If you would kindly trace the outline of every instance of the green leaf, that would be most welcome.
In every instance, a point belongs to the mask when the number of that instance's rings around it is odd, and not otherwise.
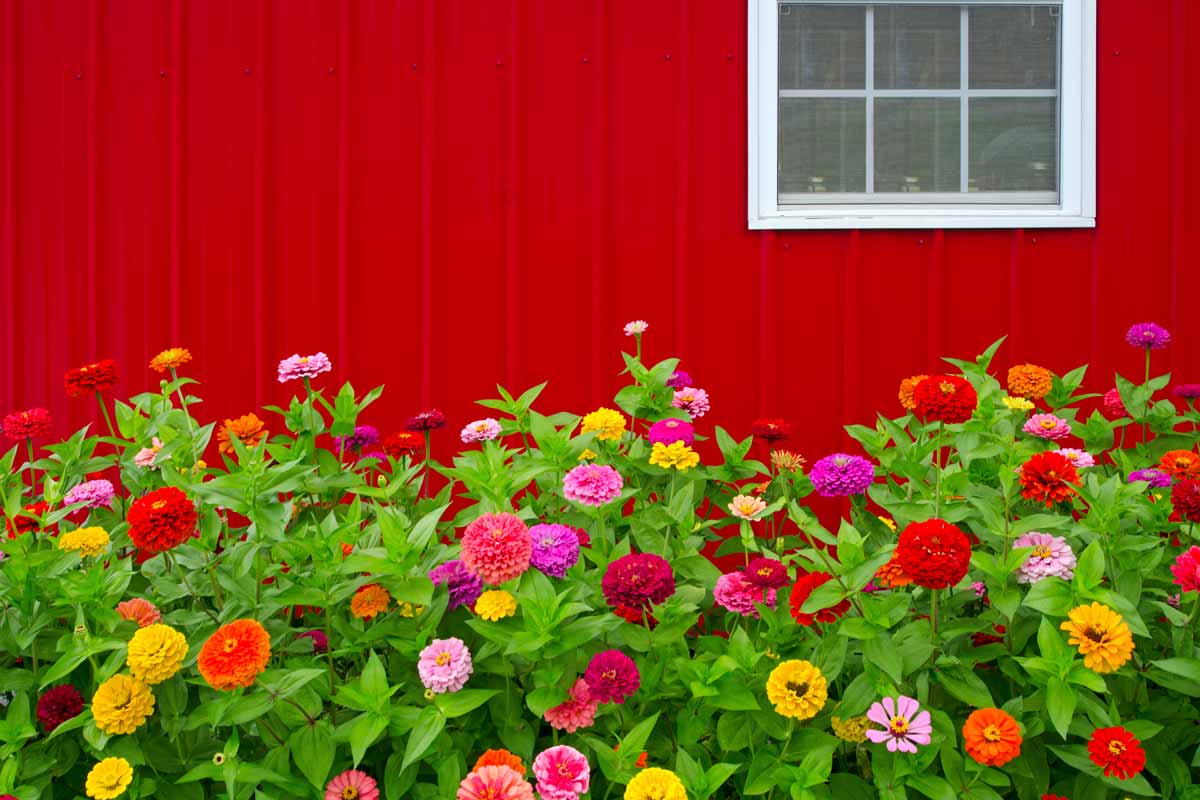
[[[637,760],[652,732],[661,712],[657,712],[648,718],[638,723],[620,742],[623,763],[628,758],[628,764],[632,765]]]
[[[1053,677],[1048,680],[1046,691],[1046,707],[1052,723],[1061,737],[1065,740],[1067,736],[1078,698],[1075,690],[1059,677]]]
[[[465,689],[457,692],[440,694],[435,697],[435,702],[448,719],[464,715],[477,708],[500,692],[495,689]]]
[[[905,779],[906,786],[914,789],[932,800],[957,800],[957,796],[950,784],[943,778],[929,774],[919,774],[910,776]]]
[[[313,786],[323,789],[334,759],[335,749],[331,727],[327,720],[319,720],[313,726],[305,725],[293,733],[289,740],[291,755],[297,767]]]
[[[939,676],[939,681],[952,696],[969,705],[979,708],[994,707],[994,703],[987,687],[975,673],[960,666],[942,670]]]
[[[1100,542],[1098,538],[1090,543],[1079,556],[1075,574],[1075,585],[1085,591],[1090,590],[1100,585],[1104,575],[1105,563],[1104,553]]]
[[[411,546],[418,550],[423,550],[431,539],[436,530],[437,525],[441,517],[449,506],[447,503],[425,514],[415,525],[409,535],[408,541]]]
[[[445,727],[446,718],[438,708],[433,706],[427,706],[421,712],[410,734],[401,766],[401,772],[410,765],[415,763],[427,752],[434,741]]]
[[[903,681],[903,666],[900,653],[893,644],[890,635],[883,633],[876,637],[868,640],[864,643],[863,650],[864,660],[875,665],[891,678],[897,685]]]
[[[1178,657],[1152,661],[1152,665],[1178,676],[1194,681],[1200,682],[1200,660],[1189,658]]]
[[[374,712],[367,712],[358,719],[351,729],[349,741],[351,748],[354,766],[357,767],[365,755],[368,748],[388,727],[388,717]]]
[[[1054,617],[1066,617],[1073,606],[1073,599],[1071,587],[1067,582],[1057,578],[1047,578],[1034,584],[1024,598],[1024,605]]]

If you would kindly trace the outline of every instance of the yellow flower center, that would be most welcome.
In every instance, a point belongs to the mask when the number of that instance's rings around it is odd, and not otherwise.
[[[504,530],[498,527],[497,528],[493,528],[490,532],[491,537],[494,539],[498,539],[503,536]]]
[[[359,796],[358,789],[352,786],[347,786],[342,791],[340,797],[344,800],[356,800]]]
[[[897,716],[893,718],[890,723],[889,728],[890,733],[896,736],[904,735],[908,731],[909,725],[907,718]]]
[[[154,510],[160,510],[166,506],[166,501],[160,500],[153,502],[151,508]]]
[[[1042,420],[1039,424],[1043,429],[1050,430],[1054,429],[1057,425],[1056,421],[1052,420]]]
[[[1108,747],[1108,752],[1114,756],[1120,756],[1125,752],[1126,748],[1122,742],[1114,740],[1109,742]]]
[[[557,766],[557,770],[559,775],[563,777],[569,777],[572,773],[571,768],[569,763],[565,762],[560,762]]]
[[[948,382],[941,382],[939,386],[942,392],[946,393],[951,394],[955,393],[955,388],[953,384]]]
[[[449,664],[451,660],[450,654],[446,652],[442,652],[436,657],[435,662],[438,666],[444,666]]]
[[[1053,555],[1050,547],[1046,545],[1039,545],[1034,547],[1031,555],[1038,558],[1049,558]]]
[[[771,573],[771,568],[761,568],[757,571],[757,575],[761,577],[768,577]]]
[[[228,653],[233,651],[237,646],[237,640],[234,638],[227,638],[223,644],[223,648],[224,652]]]
[[[616,678],[616,669],[611,669],[613,670],[608,670],[602,673],[602,677],[608,680],[612,680]]]
[[[497,789],[490,787],[482,790],[478,795],[481,800],[501,800],[500,796]]]
[[[1003,738],[1000,729],[995,725],[988,725],[982,730],[982,735],[985,740],[989,742],[998,742]]]
[[[300,357],[299,362],[302,364],[307,364],[309,360],[309,356]],[[355,793],[352,795],[346,795],[344,791],[343,795],[345,797],[357,797],[357,791],[349,788],[345,791],[352,791]]]

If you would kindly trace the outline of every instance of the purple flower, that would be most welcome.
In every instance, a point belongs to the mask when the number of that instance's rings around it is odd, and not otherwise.
[[[115,492],[112,482],[101,479],[84,482],[72,488],[65,496],[63,502],[67,506],[82,502],[86,508],[94,508],[102,506],[110,509]]]
[[[365,447],[379,443],[379,431],[375,426],[367,425],[360,425],[355,427],[353,435],[343,437],[333,437],[336,445],[341,449],[360,450]]]
[[[319,630],[311,630],[295,634],[297,639],[302,639],[306,638],[311,639],[313,646],[313,652],[317,654],[325,654],[328,650],[328,640],[326,634]]]
[[[278,365],[278,382],[283,383],[291,380],[307,378],[311,379],[322,373],[331,371],[332,367],[330,359],[323,351],[307,356],[294,355],[280,361]]]
[[[971,588],[977,598],[984,598],[987,594],[987,588],[985,583],[980,581],[976,581],[971,584]]]
[[[1064,538],[1040,532],[1029,532],[1017,538],[1013,543],[1013,549],[1029,547],[1034,548],[1018,570],[1017,583],[1034,584],[1048,577],[1057,577],[1068,581],[1072,579],[1077,561],[1075,555]]]
[[[449,601],[448,610],[452,610],[461,605],[473,605],[482,593],[483,589],[483,583],[480,577],[469,572],[460,560],[455,559],[446,562],[436,567],[427,574],[435,585],[446,584],[449,594]]]
[[[694,419],[698,419],[710,410],[710,402],[707,392],[703,389],[692,387],[685,388],[675,391],[672,403],[672,407],[683,409]]]
[[[674,389],[684,389],[692,386],[692,377],[685,371],[678,370],[672,373],[665,383],[666,387]]]
[[[1173,394],[1183,399],[1192,400],[1200,398],[1200,383],[1192,383],[1188,384],[1179,384],[1173,388]]]
[[[593,656],[582,677],[588,686],[590,699],[602,703],[614,702],[621,705],[626,698],[636,692],[640,685],[640,674],[633,660],[620,651],[615,649],[600,652]]]
[[[1169,488],[1172,484],[1172,480],[1169,475],[1157,469],[1151,468],[1132,471],[1128,477],[1128,482],[1145,481],[1149,484],[1149,488]]]
[[[668,445],[680,441],[689,446],[693,445],[695,440],[694,427],[687,421],[672,418],[662,420],[653,424],[648,431],[647,438],[651,444],[660,443]]]
[[[862,457],[843,453],[836,453],[820,460],[814,464],[809,477],[816,491],[823,497],[835,497],[855,495],[864,493],[873,481],[875,474],[874,464]]]
[[[889,752],[899,752],[916,753],[919,745],[928,745],[931,741],[932,725],[930,712],[924,711],[918,712],[920,705],[915,699],[903,695],[896,698],[886,697],[872,705],[867,714],[869,720],[883,726],[883,730],[869,729],[864,734],[874,743],[886,743]]]
[[[439,409],[431,409],[406,419],[405,424],[405,429],[414,432],[422,432],[431,431],[443,427],[446,423],[446,417]]]
[[[1131,326],[1125,335],[1125,339],[1130,345],[1151,350],[1157,350],[1165,348],[1171,342],[1171,334],[1164,328],[1153,322],[1138,323]]]
[[[532,541],[531,565],[545,574],[557,578],[563,578],[567,572],[579,559],[580,545],[578,536],[573,528],[559,524],[538,524],[528,528]]]
[[[564,495],[567,499],[591,506],[601,506],[618,497],[624,485],[622,476],[612,466],[592,464],[586,464],[575,467],[567,472],[563,480]]]

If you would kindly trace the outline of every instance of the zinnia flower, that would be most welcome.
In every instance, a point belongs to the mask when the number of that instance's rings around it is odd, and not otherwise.
[[[332,779],[327,785],[325,795],[325,800],[378,800],[379,794],[376,781],[364,772],[352,769],[343,772]]]
[[[110,543],[109,534],[100,527],[87,527],[70,531],[61,535],[58,540],[58,549],[65,552],[77,552],[81,558],[88,557],[97,557],[106,551]]]
[[[154,467],[154,458],[163,447],[163,443],[156,437],[152,437],[152,446],[147,448],[145,447],[139,450],[134,459],[134,464],[140,468],[150,468]]]
[[[1104,395],[1102,401],[1102,407],[1104,415],[1110,419],[1118,419],[1129,415],[1124,405],[1118,389],[1114,388],[1107,391]]]
[[[411,432],[427,432],[438,429],[444,426],[447,421],[445,415],[439,410],[435,408],[407,418],[405,422],[405,429]]]
[[[1181,587],[1184,592],[1200,591],[1200,547],[1193,545],[1186,551],[1179,555],[1171,567],[1171,571],[1174,577],[1173,583]]]
[[[708,394],[705,390],[690,386],[675,391],[672,402],[672,407],[683,409],[694,420],[704,416],[711,408]]]
[[[1120,726],[1095,729],[1088,743],[1088,753],[1093,763],[1102,768],[1105,776],[1126,780],[1139,774],[1145,766],[1146,756],[1140,742],[1131,732]]]
[[[842,453],[836,453],[821,459],[814,464],[809,476],[815,490],[823,497],[842,497],[865,493],[875,477],[875,468],[871,462],[859,456]]]
[[[134,598],[129,600],[123,601],[116,606],[116,611],[123,619],[137,622],[138,626],[143,628],[156,623],[161,619],[161,615],[154,604],[142,598]]]
[[[456,795],[456,800],[534,800],[533,788],[520,773],[505,765],[486,765],[477,767],[462,780]]]
[[[235,449],[231,441],[231,437],[235,437],[248,449],[253,449],[265,438],[269,435],[264,422],[253,413],[249,413],[235,419],[225,419],[217,434],[218,448],[219,453],[235,454]]]
[[[542,800],[578,800],[579,796],[589,791],[590,768],[586,757],[579,751],[567,745],[557,745],[541,752],[533,761],[532,770],[537,779],[537,792]]]
[[[17,441],[40,438],[50,433],[52,424],[50,413],[46,408],[34,408],[8,414],[3,420],[2,426],[4,433],[9,439]]]
[[[1170,476],[1157,469],[1151,468],[1132,471],[1128,477],[1128,482],[1145,481],[1149,484],[1147,488],[1164,488],[1172,486],[1172,480]]]
[[[1048,508],[1059,502],[1069,499],[1075,490],[1070,484],[1079,485],[1079,475],[1074,465],[1069,459],[1057,452],[1046,452],[1032,455],[1020,468],[1019,479],[1022,486],[1022,497],[1035,502],[1043,502]]]
[[[482,593],[475,604],[474,611],[481,618],[488,621],[495,621],[515,615],[517,608],[516,600],[509,592],[501,590],[490,590]]]
[[[48,689],[39,697],[36,708],[36,714],[38,721],[47,733],[54,731],[59,725],[77,716],[82,712],[84,703],[82,695],[77,688],[69,684],[63,684]]]
[[[1007,384],[1009,392],[1013,395],[1034,400],[1045,397],[1053,388],[1053,377],[1050,370],[1029,363],[1010,367],[1007,376]]]
[[[1005,395],[1002,399],[1002,402],[1007,409],[1025,411],[1035,408],[1035,404],[1024,398]]]
[[[1075,448],[1059,448],[1056,452],[1062,455],[1070,461],[1077,469],[1087,468],[1095,466],[1095,459],[1091,454],[1083,450]]]
[[[885,697],[879,702],[872,704],[866,716],[869,720],[883,726],[883,730],[870,729],[865,732],[865,736],[875,743],[885,743],[889,752],[917,753],[918,745],[930,745],[932,728],[931,716],[928,711],[921,711],[919,703],[913,698],[901,694],[897,698]]]
[[[1033,414],[1025,423],[1022,428],[1025,432],[1040,438],[1057,441],[1067,437],[1071,430],[1069,423],[1065,420],[1052,414]]]
[[[753,521],[766,510],[767,504],[763,499],[749,495],[738,495],[733,498],[728,507],[731,514],[738,518],[749,521]]]
[[[603,505],[617,498],[620,494],[624,484],[622,477],[612,466],[588,463],[574,467],[565,474],[563,484],[563,495],[569,500],[596,507]]]
[[[934,375],[917,384],[913,394],[916,415],[925,422],[935,421],[948,424],[963,423],[970,419],[977,405],[977,395],[973,386],[963,378],[946,375]]]
[[[284,383],[292,380],[303,379],[312,379],[323,373],[331,371],[332,367],[331,361],[324,352],[318,352],[312,355],[301,356],[297,354],[279,361],[277,372],[278,383]]]
[[[1029,532],[1018,537],[1013,543],[1013,549],[1031,547],[1032,551],[1021,565],[1016,579],[1018,583],[1033,584],[1049,577],[1055,577],[1070,581],[1073,577],[1077,559],[1070,546],[1063,537],[1058,537],[1039,532]]]
[[[582,677],[589,687],[589,697],[601,703],[612,703],[622,704],[626,698],[636,692],[640,685],[640,674],[634,661],[619,650],[612,649],[599,652],[592,657]]]
[[[763,440],[769,444],[789,438],[791,434],[791,426],[785,421],[781,419],[762,418],[754,421],[751,425],[751,434],[756,438]]]
[[[133,770],[126,758],[116,757],[110,757],[101,760],[93,766],[86,777],[85,788],[87,797],[97,800],[113,800],[123,794],[131,783],[133,776]]]
[[[916,406],[914,395],[915,387],[930,376],[922,374],[902,379],[899,386],[898,394],[898,398],[903,408],[909,411],[915,410]]]
[[[1194,400],[1200,397],[1200,383],[1190,383],[1188,384],[1181,384],[1173,387],[1172,392],[1175,396],[1188,400]]]
[[[538,524],[528,528],[532,545],[530,564],[548,576],[559,578],[564,577],[567,571],[578,562],[580,551],[580,542],[575,530],[566,525],[554,524]]]
[[[572,686],[568,700],[560,705],[549,708],[544,713],[545,720],[555,729],[573,733],[580,728],[588,727],[593,724],[599,701],[592,698],[586,681],[579,677]]]
[[[400,431],[386,438],[382,444],[383,451],[390,457],[398,460],[404,456],[409,456],[411,460],[415,461],[423,457],[425,448],[424,438],[421,434],[405,431]]]
[[[1126,342],[1132,346],[1152,350],[1164,349],[1171,341],[1171,334],[1164,328],[1153,322],[1133,324],[1128,330],[1125,336]]]
[[[638,319],[627,323],[623,328],[625,336],[640,336],[648,329],[649,325],[647,321]]]
[[[463,443],[471,443],[496,440],[501,434],[501,425],[495,418],[484,418],[471,422],[460,431],[460,438]]]
[[[679,389],[689,388],[692,384],[692,377],[685,371],[677,370],[672,373],[670,377],[666,380],[665,384],[666,388]]]
[[[779,560],[763,557],[757,557],[750,560],[742,573],[750,584],[757,587],[778,589],[787,584],[789,580],[787,568]]]
[[[896,554],[894,552],[892,558],[876,571],[875,580],[881,587],[886,589],[903,587],[913,583],[912,577],[906,574]]]
[[[188,651],[188,646],[184,636],[169,626],[162,624],[153,624],[139,629],[128,643],[126,662],[133,676],[147,685],[153,686],[174,676],[180,669]]]
[[[657,444],[669,445],[679,441],[689,446],[694,445],[695,437],[694,427],[688,421],[672,418],[668,418],[654,423],[647,432],[647,439],[652,445]]]
[[[156,372],[163,373],[175,369],[192,360],[192,354],[185,348],[174,347],[162,351],[153,357],[149,363],[149,367]]]
[[[197,666],[201,674],[211,687],[221,692],[252,685],[259,674],[265,670],[270,657],[270,636],[260,623],[252,619],[239,619],[218,628],[204,644],[198,656]]]
[[[129,531],[130,538],[138,549],[153,554],[172,549],[190,538],[196,530],[198,516],[194,505],[180,489],[168,486],[155,490],[140,498],[134,500],[128,511]]]
[[[69,397],[76,397],[85,392],[103,392],[113,388],[117,382],[118,374],[117,363],[112,359],[103,359],[101,361],[75,368],[68,369],[64,376],[64,386]]]
[[[505,766],[517,772],[520,776],[524,776],[526,770],[520,757],[501,747],[500,749],[488,749],[479,757],[472,768],[472,771],[476,771],[486,766]]]
[[[449,594],[448,610],[452,610],[462,605],[472,606],[481,594],[483,590],[483,583],[480,577],[468,571],[460,560],[450,560],[436,567],[427,574],[435,586],[441,584],[446,584]]]
[[[344,437],[338,436],[333,437],[335,446],[343,450],[361,451],[365,448],[379,443],[379,430],[373,425],[356,425],[353,434]]]
[[[478,574],[487,584],[498,585],[517,578],[529,567],[532,550],[532,542],[529,529],[521,519],[510,513],[488,514],[483,515],[467,526],[461,538],[461,555],[464,566],[473,573]]]
[[[1194,479],[1184,479],[1173,485],[1171,493],[1171,502],[1176,514],[1190,522],[1200,522],[1200,480]]]
[[[943,520],[934,518],[926,521],[910,523],[900,534],[895,551],[895,556],[904,573],[920,586],[933,589],[940,589],[953,586],[960,582],[968,571],[971,554],[970,542],[965,534],[957,527]]]
[[[668,445],[661,443],[653,444],[649,463],[665,469],[675,468],[680,471],[684,471],[697,465],[700,460],[699,455],[691,448],[680,440]]]
[[[845,719],[835,716],[830,718],[831,728],[838,739],[852,743],[861,743],[867,740],[866,732],[869,728],[870,720],[866,715],[862,715]]]
[[[129,734],[137,730],[154,711],[155,700],[148,686],[141,681],[123,674],[117,674],[102,683],[95,692],[91,705],[96,727],[103,732],[111,734]]]
[[[819,669],[810,662],[801,660],[788,660],[780,663],[771,673],[766,685],[768,699],[774,704],[776,712],[783,716],[800,720],[812,718],[823,708],[827,700],[827,681]]]
[[[758,618],[760,615],[756,604],[761,603],[774,609],[776,601],[776,590],[772,588],[765,588],[752,584],[743,572],[734,572],[721,575],[716,582],[713,591],[714,601],[727,610],[740,615]]]
[[[771,462],[777,472],[783,472],[792,473],[803,469],[806,463],[804,457],[794,452],[783,450],[775,450],[771,452]]]
[[[646,553],[631,553],[610,563],[602,579],[602,590],[606,600],[611,607],[623,606],[638,609],[646,609],[652,605],[661,603],[675,593],[675,582],[669,563],[658,555]]]
[[[68,506],[83,502],[85,508],[95,508],[100,507],[111,508],[115,491],[111,481],[99,479],[81,483],[71,489],[64,497],[63,502],[64,506]]]
[[[650,767],[639,771],[628,783],[624,795],[624,800],[688,800],[686,790],[679,778],[671,771],[654,767]]]
[[[312,642],[313,654],[323,654],[328,652],[328,637],[322,630],[311,630],[297,633],[295,639],[308,639]]]
[[[580,432],[584,434],[591,432],[596,432],[596,439],[601,440],[619,441],[624,431],[625,425],[625,419],[621,413],[610,408],[602,407],[585,415],[582,419]]]
[[[1171,450],[1163,455],[1158,466],[1159,469],[1174,478],[1179,479],[1200,477],[1200,456],[1189,450]]]
[[[791,614],[794,620],[802,626],[810,626],[815,621],[825,624],[829,624],[835,622],[848,611],[851,605],[849,599],[844,599],[832,606],[820,609],[814,614],[805,613],[800,610],[813,591],[833,578],[832,574],[822,571],[800,574],[793,586],[789,599]]]
[[[1019,755],[1022,738],[1018,724],[1014,718],[1005,711],[994,708],[982,708],[974,711],[968,718],[962,730],[966,752],[974,760],[981,765],[997,767],[1009,762]]]
[[[454,636],[446,639],[435,639],[419,653],[418,670],[422,684],[434,694],[456,692],[463,688],[473,671],[473,665],[470,653],[464,642]]]
[[[1079,606],[1070,611],[1068,621],[1061,623],[1060,628],[1069,633],[1069,644],[1077,647],[1084,660],[1084,666],[1098,673],[1111,673],[1128,661],[1135,647],[1129,628],[1120,615],[1107,606],[1094,601],[1089,605]]]
[[[350,607],[352,615],[359,619],[371,619],[386,610],[391,602],[391,596],[383,586],[374,583],[361,586],[352,597]]]

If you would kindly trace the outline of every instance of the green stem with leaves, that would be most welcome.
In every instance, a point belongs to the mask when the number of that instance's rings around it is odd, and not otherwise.
[[[172,382],[176,384],[176,389],[184,416],[189,439],[189,449],[192,456],[192,465],[195,466],[198,462],[199,458],[196,452],[195,439],[195,432],[191,416],[189,412],[186,397],[181,384],[180,386],[177,371],[175,367],[170,367],[170,372],[172,376]]]

